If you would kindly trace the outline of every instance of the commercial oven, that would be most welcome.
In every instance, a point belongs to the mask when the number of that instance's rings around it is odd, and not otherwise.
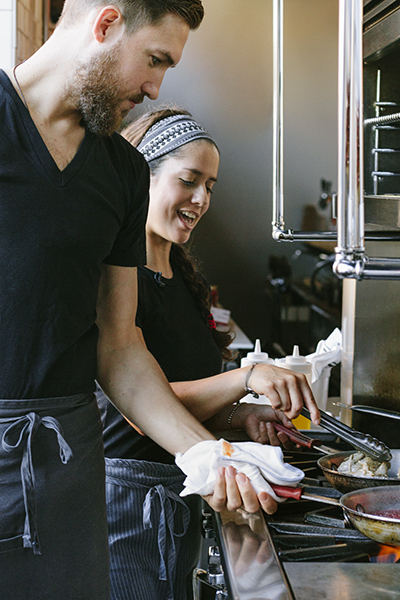
[[[400,79],[400,0],[339,0],[338,137],[338,164],[337,231],[317,232],[300,232],[286,228],[284,220],[283,162],[283,0],[274,0],[274,187],[273,236],[277,241],[336,240],[333,270],[343,281],[342,316],[343,345],[341,371],[341,401],[347,405],[362,404],[400,411]],[[211,547],[210,555],[211,573],[197,573],[201,582],[200,599],[326,600],[366,598],[400,600],[400,550],[376,545],[353,530],[347,528],[340,513],[323,508],[313,503],[288,501],[271,517],[258,513],[253,517],[244,513],[215,515],[210,528],[215,531],[217,548]],[[356,412],[343,408],[338,418],[358,429],[372,434],[394,449],[399,447],[398,421]],[[304,451],[285,451],[285,459],[305,471],[304,484],[324,488],[324,494],[333,493],[316,464],[317,456]],[[342,443],[330,440],[329,445]]]
[[[277,241],[332,240],[336,242],[334,271],[343,281],[342,314],[343,349],[341,371],[341,401],[347,404],[366,404],[394,410],[400,410],[400,378],[398,366],[400,362],[400,65],[400,2],[396,0],[339,0],[338,105],[338,191],[335,206],[338,231],[316,232],[298,232],[285,228],[284,215],[283,165],[283,0],[274,0],[274,187],[273,236]],[[392,423],[343,409],[340,419],[364,431],[371,431],[392,447],[398,446],[396,426]]]

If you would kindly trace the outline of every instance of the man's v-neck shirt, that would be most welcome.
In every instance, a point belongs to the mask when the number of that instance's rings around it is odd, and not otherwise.
[[[97,295],[102,263],[131,267],[145,264],[145,225],[148,203],[149,171],[143,156],[116,132],[108,137],[97,136],[87,131],[75,156],[63,171],[59,169],[39,133],[29,113],[4,71],[0,72],[0,398],[31,398],[69,395],[93,391],[96,374],[96,348],[98,332],[95,324]]]

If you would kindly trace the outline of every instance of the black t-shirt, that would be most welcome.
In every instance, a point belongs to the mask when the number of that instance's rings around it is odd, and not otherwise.
[[[214,375],[221,371],[222,361],[220,351],[215,343],[205,318],[201,315],[196,303],[183,280],[178,268],[173,265],[174,275],[172,279],[161,278],[161,282],[157,283],[154,272],[144,267],[138,268],[138,307],[136,323],[142,330],[147,347],[159,363],[170,382],[195,380]],[[98,394],[98,402],[101,409],[104,429],[103,437],[106,457],[131,458],[168,463],[174,463],[173,457],[147,437],[143,437],[132,428],[106,398],[103,394]]]
[[[87,132],[75,157],[62,172],[58,169],[26,109],[5,73],[0,71],[0,363],[0,398],[32,398],[71,395],[95,390],[97,330],[95,308],[102,262],[123,266],[137,266],[145,263],[145,223],[147,212],[149,176],[147,164],[140,153],[118,134],[102,138]]]

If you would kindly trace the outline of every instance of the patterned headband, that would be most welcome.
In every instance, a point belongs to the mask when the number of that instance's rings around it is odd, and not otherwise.
[[[207,139],[215,143],[209,133],[189,115],[180,114],[168,117],[157,122],[148,130],[137,148],[144,156],[147,162],[154,160],[169,153],[173,150],[182,146],[196,139]]]

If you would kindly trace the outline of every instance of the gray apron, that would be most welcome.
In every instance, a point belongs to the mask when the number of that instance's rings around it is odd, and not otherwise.
[[[104,487],[104,464],[101,421],[94,394],[77,396],[26,400],[0,400],[0,600],[109,600],[109,568],[106,511]]]

